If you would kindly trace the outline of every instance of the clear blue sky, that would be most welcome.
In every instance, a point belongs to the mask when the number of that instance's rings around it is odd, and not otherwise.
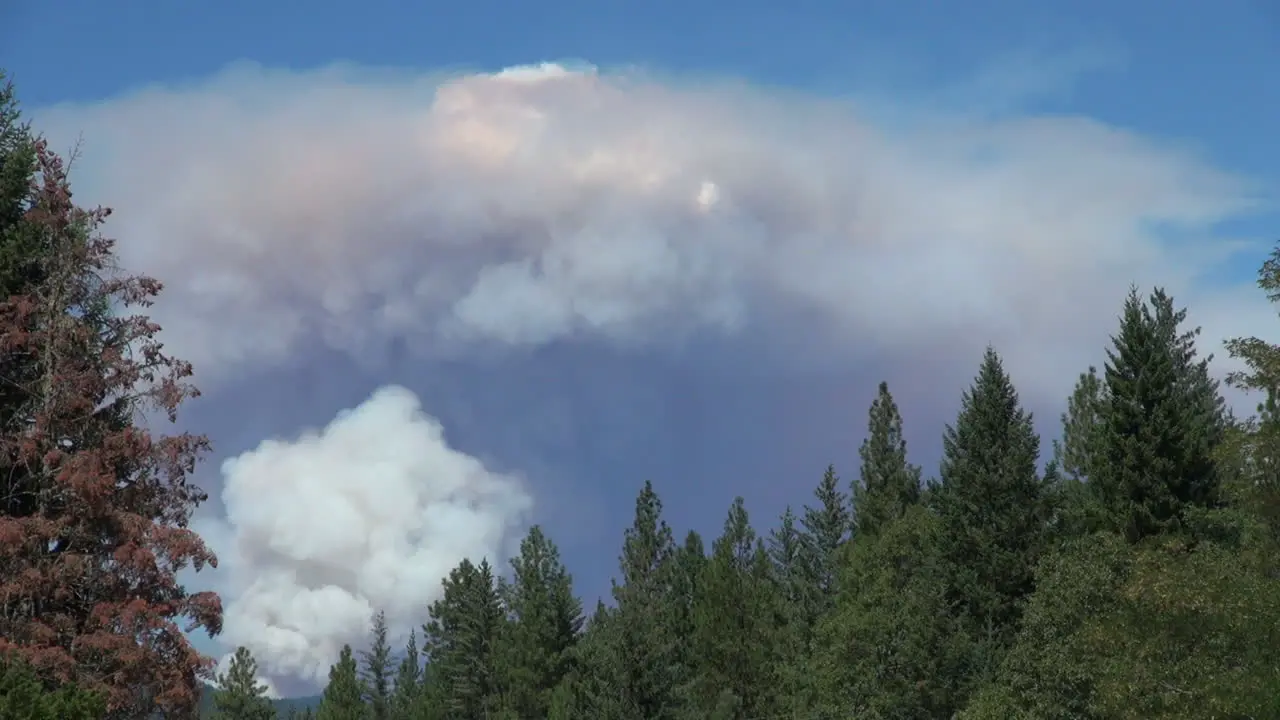
[[[547,60],[581,59],[603,68],[633,63],[676,73],[707,73],[832,95],[915,97],[942,103],[981,95],[998,114],[1004,101],[1024,112],[1079,113],[1147,135],[1178,140],[1206,153],[1217,166],[1280,187],[1280,0],[851,0],[847,2],[597,1],[415,3],[398,0],[272,0],[201,2],[172,0],[0,0],[0,65],[11,73],[28,108],[102,99],[151,83],[195,82],[240,59],[299,70],[344,61],[370,66],[492,69]],[[670,480],[677,523],[713,533],[734,491],[741,491],[769,512],[804,493],[778,490],[774,480],[802,468],[815,483],[831,444],[844,443],[838,462],[850,459],[876,377],[859,377],[855,400],[834,399],[828,386],[800,380],[746,393],[718,376],[663,369],[646,362],[580,355],[565,360],[554,348],[537,357],[522,375],[497,388],[481,368],[448,368],[446,384],[477,389],[462,399],[415,386],[460,444],[503,455],[502,441],[480,436],[506,417],[512,393],[565,402],[581,415],[587,439],[572,448],[573,476],[605,484],[623,463],[630,472],[608,494],[609,516],[586,524],[607,529],[609,539],[579,538],[566,551],[591,596],[604,589],[639,475]],[[302,422],[323,423],[334,409],[361,402],[368,386],[318,390],[329,377],[304,371],[289,381],[262,387],[259,399],[309,415]],[[764,418],[781,407],[825,419],[798,433],[789,454],[769,449],[775,428]],[[1280,236],[1280,217],[1256,217],[1231,230],[1255,237]],[[228,430],[226,445],[256,443],[259,417]],[[617,422],[622,450],[598,441],[603,418]],[[629,405],[589,388],[617,388],[616,377],[630,381]],[[550,377],[559,378],[565,389],[529,390]],[[758,476],[755,490],[743,491],[741,477]],[[1235,271],[1252,274],[1257,258],[1248,258]],[[936,439],[934,417],[918,433]],[[248,425],[256,436],[234,439]],[[688,481],[705,473],[715,481]]]

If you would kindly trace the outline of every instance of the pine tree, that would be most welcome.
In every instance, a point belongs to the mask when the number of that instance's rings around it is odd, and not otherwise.
[[[106,712],[106,705],[101,696],[78,688],[73,684],[64,685],[51,689],[45,686],[30,665],[19,660],[9,659],[0,659],[0,720],[100,720]]]
[[[236,649],[227,672],[218,677],[219,688],[214,695],[214,704],[218,717],[227,720],[270,720],[276,716],[275,710],[266,695],[266,686],[257,681],[257,665],[248,649],[242,646]]]
[[[564,720],[576,720],[580,718],[595,718],[599,720],[643,720],[644,716],[634,710],[634,701],[619,691],[634,666],[629,650],[620,640],[620,625],[617,612],[599,601],[582,637],[574,649],[576,664],[575,676],[561,686],[549,717]]]
[[[618,611],[609,619],[610,635],[624,661],[616,666],[621,676],[614,679],[614,689],[629,717],[659,720],[675,717],[679,705],[677,689],[684,680],[677,660],[680,640],[674,633],[672,608],[674,543],[671,530],[662,519],[662,504],[651,483],[646,482],[636,501],[633,524],[624,534],[623,552],[620,560],[621,582],[615,580],[612,590]]]
[[[378,611],[374,616],[371,626],[371,644],[369,650],[361,652],[362,663],[361,676],[373,720],[388,720],[390,708],[392,660],[390,647],[388,643],[388,630],[384,611]]]
[[[365,689],[359,677],[357,664],[350,645],[343,645],[338,662],[330,668],[328,684],[324,690],[317,714],[317,720],[369,720],[368,706],[364,702]]]
[[[810,651],[815,619],[819,616],[821,601],[817,588],[813,585],[805,545],[805,539],[797,525],[795,514],[788,505],[769,536],[767,550],[771,563],[771,575],[780,607],[777,641],[779,672],[777,692],[782,703],[794,705],[806,684],[805,667]]]
[[[860,479],[853,487],[854,533],[877,534],[890,522],[900,517],[908,507],[920,501],[921,489],[921,470],[908,462],[902,419],[886,382],[881,382],[869,412],[868,435],[858,451],[861,459]]]
[[[797,717],[836,718],[949,718],[964,700],[956,694],[964,682],[971,654],[963,624],[951,616],[947,596],[947,571],[941,551],[941,519],[921,505],[909,506],[903,516],[875,533],[856,536],[841,568],[843,591],[834,612],[822,618],[815,633],[813,655],[805,668],[806,694]]]
[[[1033,588],[1033,573],[1044,539],[1046,492],[1037,470],[1039,442],[1030,414],[1021,408],[1016,390],[993,349],[988,348],[974,384],[964,394],[956,423],[945,430],[939,483],[933,499],[941,525],[942,550],[950,571],[951,600],[976,634],[991,637],[995,648],[1006,646],[1020,617],[1023,605]]]
[[[1108,523],[1104,510],[1086,483],[1098,467],[1103,413],[1106,402],[1106,389],[1095,368],[1091,366],[1086,373],[1081,374],[1067,402],[1067,410],[1061,415],[1062,439],[1053,441],[1053,457],[1046,468],[1045,478],[1053,509],[1049,522],[1051,535],[1060,540],[1078,537],[1105,527]]]
[[[677,686],[678,705],[685,708],[694,689],[691,682],[698,659],[694,638],[696,627],[696,604],[707,562],[704,543],[699,533],[691,530],[687,533],[683,544],[676,549],[673,561],[673,574],[671,599],[672,631],[676,639],[674,662],[679,669],[680,679]]]
[[[772,577],[772,563],[763,544],[752,528],[742,498],[737,498],[731,507],[721,536],[714,542],[711,556],[704,571],[697,599],[695,641],[699,687],[698,706],[703,716],[713,716],[730,696],[735,711],[749,717],[772,715],[778,701],[774,670],[777,597]]]
[[[391,701],[391,716],[397,720],[411,720],[421,696],[422,673],[415,631],[411,630],[404,653],[399,665]]]
[[[504,593],[509,618],[503,638],[503,669],[507,708],[522,718],[546,717],[550,708],[552,693],[571,670],[572,650],[584,621],[581,603],[573,593],[571,577],[561,561],[557,547],[538,526],[533,526],[522,542],[519,555],[512,560],[513,578]]]
[[[1080,375],[1072,394],[1068,400],[1067,409],[1061,416],[1063,429],[1062,439],[1053,442],[1054,458],[1064,478],[1075,481],[1083,481],[1088,479],[1097,463],[1098,447],[1103,410],[1106,403],[1105,387],[1094,366],[1090,366],[1087,372]]]
[[[830,608],[837,591],[836,552],[849,537],[852,524],[848,498],[840,489],[840,481],[833,466],[829,465],[814,494],[818,502],[817,507],[805,506],[801,522],[803,529],[802,537],[810,579],[819,599],[819,610],[824,611]]]
[[[428,672],[437,678],[440,701],[448,711],[469,718],[483,718],[486,713],[496,713],[500,704],[499,678],[495,651],[504,620],[497,587],[491,566],[486,559],[476,565],[465,558],[443,582],[444,594],[429,609],[430,622],[423,627],[424,650],[428,659]]]
[[[1208,360],[1198,360],[1194,342],[1200,328],[1181,330],[1187,311],[1174,309],[1173,299],[1158,288],[1144,304],[1135,289],[1129,293],[1105,368],[1106,399],[1102,414],[1097,466],[1089,484],[1118,527],[1131,541],[1180,528],[1183,512],[1191,506],[1212,507],[1219,502],[1219,480],[1214,456],[1226,431],[1224,404],[1208,371]]]
[[[815,603],[817,594],[813,585],[810,570],[805,565],[808,561],[805,544],[806,539],[797,525],[796,515],[789,505],[781,516],[777,527],[770,532],[767,549],[772,565],[772,573],[779,590],[779,594],[785,601],[788,609],[796,621],[816,615]]]

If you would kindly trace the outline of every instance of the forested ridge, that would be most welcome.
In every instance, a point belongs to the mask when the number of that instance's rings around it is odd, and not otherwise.
[[[943,452],[936,469],[913,465],[891,389],[882,382],[869,411],[857,468],[815,467],[812,497],[776,518],[753,517],[741,499],[732,500],[715,539],[672,528],[652,484],[638,490],[632,525],[623,532],[610,601],[584,608],[551,536],[555,528],[532,527],[507,567],[476,557],[458,563],[402,648],[378,613],[367,641],[337,657],[317,709],[289,713],[325,719],[817,720],[834,719],[1276,718],[1280,716],[1280,437],[1276,412],[1280,348],[1258,337],[1231,340],[1226,350],[1246,368],[1226,381],[1258,398],[1257,412],[1241,418],[1229,411],[1182,308],[1162,289],[1125,296],[1101,367],[1082,368],[1055,438],[1040,438],[995,347],[976,361],[957,416],[941,431]],[[111,243],[97,232],[107,213],[73,204],[64,163],[22,122],[10,87],[0,105],[0,483],[0,718],[191,718],[205,701],[216,718],[276,718],[250,653],[242,647],[209,696],[212,669],[182,634],[191,625],[219,632],[222,606],[210,593],[188,593],[174,578],[178,570],[214,560],[187,522],[204,495],[186,480],[207,443],[200,436],[155,436],[135,422],[142,407],[174,412],[193,393],[190,366],[163,353],[156,326],[139,313],[162,286],[116,268]],[[1280,248],[1259,270],[1260,289],[1280,300]]]

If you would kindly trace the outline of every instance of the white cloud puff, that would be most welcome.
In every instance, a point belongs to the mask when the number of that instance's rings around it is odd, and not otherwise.
[[[376,391],[363,405],[340,414],[324,430],[308,432],[293,440],[269,440],[223,464],[225,523],[208,533],[226,564],[224,645],[250,648],[267,677],[304,679],[322,684],[342,644],[363,645],[373,611],[383,610],[395,635],[406,633],[441,591],[441,581],[462,558],[499,560],[506,541],[524,520],[532,502],[519,479],[489,470],[479,460],[452,449],[445,441],[440,423],[423,413],[413,392],[393,385]]]

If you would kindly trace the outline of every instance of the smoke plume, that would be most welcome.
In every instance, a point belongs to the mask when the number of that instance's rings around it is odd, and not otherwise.
[[[439,422],[423,413],[414,394],[399,386],[382,387],[359,407],[342,413],[321,431],[309,431],[292,440],[266,440],[256,448],[223,462],[225,529],[212,535],[228,538],[220,553],[229,571],[224,643],[249,647],[269,676],[299,677],[322,684],[342,644],[362,645],[372,612],[383,610],[396,636],[423,620],[427,603],[439,595],[441,580],[463,557],[499,559],[509,532],[521,523],[532,502],[519,479],[490,470],[474,458],[450,449]]]
[[[423,360],[587,340],[625,349],[686,339],[765,333],[784,325],[813,354],[927,365],[977,357],[956,350],[995,343],[1029,397],[1056,398],[1104,340],[1129,283],[1157,280],[1200,304],[1217,340],[1267,313],[1263,303],[1205,280],[1236,246],[1222,243],[1216,227],[1253,206],[1251,186],[1186,150],[1084,118],[1022,116],[932,117],[886,126],[859,105],[716,82],[674,81],[639,73],[544,65],[491,73],[415,76],[338,67],[297,74],[240,64],[199,85],[147,88],[100,104],[46,108],[36,119],[59,142],[84,134],[76,178],[83,197],[112,206],[124,266],[160,277],[168,286],[154,312],[172,352],[194,362],[209,394],[268,369],[301,362],[317,345],[368,361],[401,344]],[[270,674],[321,680],[341,643],[357,639],[375,608],[400,626],[418,619],[450,567],[464,556],[499,555],[532,502],[522,483],[448,447],[441,428],[405,389],[392,386],[315,433],[264,442],[223,465],[225,520],[207,523],[228,574],[225,644],[250,646]]]

